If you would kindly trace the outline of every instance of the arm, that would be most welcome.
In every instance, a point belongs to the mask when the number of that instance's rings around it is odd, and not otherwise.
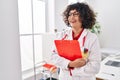
[[[91,45],[91,46],[89,50],[90,50],[89,54],[90,54],[87,61],[85,66],[77,68],[76,67],[73,71],[72,69],[72,73],[73,75],[84,76],[88,76],[97,74],[99,71],[101,59],[101,55],[100,50],[99,42],[97,38],[95,38],[92,44]]]
[[[61,67],[63,69],[68,69],[68,65],[70,61],[58,55],[58,53],[54,52],[53,52],[51,56],[51,59],[54,65]]]
[[[80,58],[73,61],[70,61],[68,65],[68,68],[78,68],[84,66],[86,64],[86,60],[84,58]]]

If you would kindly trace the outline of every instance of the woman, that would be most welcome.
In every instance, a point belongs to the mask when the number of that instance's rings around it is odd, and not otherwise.
[[[63,13],[64,22],[68,25],[67,26],[71,27],[72,28],[65,30],[61,33],[57,35],[57,39],[60,40],[78,40],[80,44],[81,50],[85,50],[86,49],[88,53],[88,57],[86,58],[82,58],[76,59],[73,61],[71,61],[63,57],[59,56],[56,49],[53,52],[51,57],[53,62],[56,66],[60,67],[60,69],[59,80],[95,80],[95,74],[97,74],[99,70],[100,66],[101,56],[100,52],[100,48],[97,36],[89,31],[95,23],[95,21],[96,21],[94,12],[90,8],[87,4],[83,3],[80,3],[78,2],[67,6],[66,10]],[[75,69],[70,69],[73,68]]]

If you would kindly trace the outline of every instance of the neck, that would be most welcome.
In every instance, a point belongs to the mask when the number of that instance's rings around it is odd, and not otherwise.
[[[84,28],[72,28],[73,31],[75,35],[79,34],[82,30]]]

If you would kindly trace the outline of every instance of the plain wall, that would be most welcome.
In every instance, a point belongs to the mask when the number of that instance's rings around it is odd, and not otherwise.
[[[21,70],[20,55],[19,39],[19,34],[18,30],[19,26],[18,21],[18,11],[17,0],[0,0],[0,80],[22,80],[21,74]]]
[[[52,53],[53,49],[54,42],[55,36],[55,34],[51,33],[46,33],[42,35],[42,47],[43,55],[42,53],[43,57],[43,60],[47,60],[46,61],[50,60],[50,57]]]
[[[55,0],[55,28],[59,31],[61,31],[66,28],[66,24],[64,23],[62,14],[68,4],[68,0]]]
[[[46,23],[47,30],[45,31],[50,32],[54,33],[55,25],[55,0],[47,0],[46,3],[46,21],[47,25]]]
[[[98,13],[98,19],[100,23],[102,31],[100,37],[100,39],[101,47],[105,47],[110,48],[119,49],[120,51],[120,34],[119,36],[120,32],[120,14],[119,16],[120,12],[120,8],[119,10],[120,4],[119,5],[120,1],[118,0],[97,0],[97,6],[96,4]]]

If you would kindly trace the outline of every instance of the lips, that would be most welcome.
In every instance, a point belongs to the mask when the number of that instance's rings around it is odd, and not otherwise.
[[[77,21],[73,20],[75,21],[70,21],[70,23],[75,23]]]

